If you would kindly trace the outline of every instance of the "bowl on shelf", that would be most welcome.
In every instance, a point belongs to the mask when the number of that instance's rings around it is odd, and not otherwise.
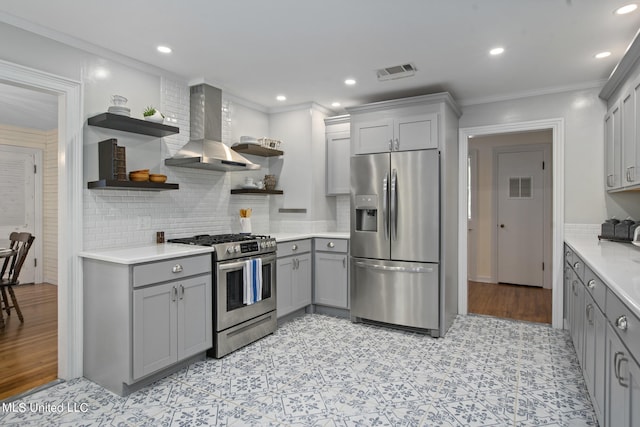
[[[149,181],[156,183],[162,183],[166,182],[167,178],[167,176],[162,174],[149,174]]]
[[[130,181],[139,182],[149,181],[150,176],[148,168],[147,170],[143,170],[131,171],[129,174],[129,179]]]

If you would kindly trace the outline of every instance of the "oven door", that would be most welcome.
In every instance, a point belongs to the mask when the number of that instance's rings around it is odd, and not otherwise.
[[[216,270],[216,298],[215,305],[216,331],[221,331],[276,309],[276,253],[249,257],[226,261],[218,262]],[[262,262],[262,297],[261,301],[248,305],[244,304],[243,299],[244,274],[245,270],[245,261],[260,258]]]

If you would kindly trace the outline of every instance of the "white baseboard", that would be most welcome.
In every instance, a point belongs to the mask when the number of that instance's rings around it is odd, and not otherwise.
[[[471,281],[483,283],[497,283],[494,278],[485,276],[478,276],[473,278],[469,276],[468,280]]]

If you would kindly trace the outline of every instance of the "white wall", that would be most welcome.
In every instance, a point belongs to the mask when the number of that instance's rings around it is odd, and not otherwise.
[[[604,133],[603,120],[606,109],[604,101],[598,97],[599,89],[591,89],[552,94],[464,107],[460,123],[460,128],[498,124],[513,123],[552,118],[565,118],[565,144],[564,151],[565,165],[565,223],[600,224],[607,215],[625,216],[624,208],[609,203],[609,196],[605,195],[603,179],[604,163],[603,137]]]

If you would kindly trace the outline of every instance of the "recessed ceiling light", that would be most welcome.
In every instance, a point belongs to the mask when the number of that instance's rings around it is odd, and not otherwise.
[[[596,53],[598,54],[594,55],[595,58],[600,59],[608,57],[611,55],[611,52],[607,51],[603,51],[605,52]]]
[[[279,101],[285,101],[287,99],[286,96],[282,95],[279,95],[275,98]]]
[[[333,102],[331,105],[334,107],[339,107],[341,105],[340,102]]]
[[[638,6],[634,3],[632,3],[621,7],[615,10],[615,13],[619,15],[627,14],[632,12],[636,10]]]
[[[164,53],[167,54],[172,52],[172,50],[170,47],[161,45],[157,47],[158,52]]]
[[[505,49],[501,47],[497,47],[490,50],[489,53],[494,56],[499,55],[503,53]]]
[[[356,80],[354,79],[348,78],[350,79],[347,79],[343,82],[347,85],[354,85],[356,84]]]

